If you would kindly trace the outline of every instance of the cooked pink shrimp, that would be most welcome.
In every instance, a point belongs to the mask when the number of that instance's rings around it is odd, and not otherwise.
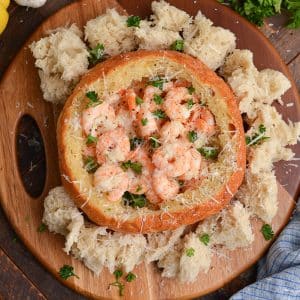
[[[187,151],[190,153],[191,157],[190,161],[189,159],[189,164],[188,169],[185,173],[178,178],[178,179],[183,180],[190,180],[194,178],[194,179],[198,179],[200,176],[201,158],[202,158],[200,153],[194,148],[192,148]]]
[[[118,201],[122,196],[127,189],[129,181],[128,176],[117,164],[105,163],[97,169],[94,175],[94,186],[102,192],[107,193],[107,199],[110,201]]]
[[[180,141],[176,141],[176,142],[164,144],[155,151],[152,157],[152,161],[157,168],[164,171],[168,177],[177,177],[182,175],[187,172],[190,165],[191,154],[188,151],[189,147],[186,142]]]
[[[146,87],[144,91],[143,100],[146,103],[150,103],[153,99],[155,94],[157,95],[161,95],[162,91],[159,88],[150,85],[146,86]]]
[[[102,164],[107,161],[116,162],[125,161],[130,151],[130,142],[128,137],[123,127],[119,127],[115,129],[104,133],[99,137],[96,147],[96,154],[98,163]]]
[[[154,190],[159,197],[164,200],[169,200],[173,198],[178,194],[179,190],[179,185],[176,179],[168,177],[165,172],[161,170],[155,169],[153,173],[153,186]]]
[[[125,102],[127,103],[129,111],[133,113],[136,113],[139,109],[139,107],[136,102],[136,98],[137,96],[134,90],[132,89],[127,89],[124,94]]]
[[[163,107],[166,113],[171,120],[177,120],[182,122],[189,118],[191,111],[186,104],[186,102],[191,96],[188,92],[187,88],[183,87],[176,87],[172,89],[166,94],[165,99],[163,103]]]
[[[132,121],[133,121],[132,115],[127,109],[121,108],[116,112],[116,121],[118,125],[119,126],[124,128],[127,134],[131,136],[135,135],[135,131],[134,130]]]
[[[166,122],[162,127],[160,131],[160,139],[164,142],[174,141],[181,136],[184,135],[185,129],[183,125],[180,122],[176,121],[168,121],[170,122]]]
[[[83,156],[88,157],[95,157],[96,155],[96,149],[95,145],[91,145],[91,146],[84,145],[84,147],[82,151]]]
[[[188,127],[191,129],[195,129],[200,132],[209,135],[213,135],[215,132],[215,122],[213,114],[211,113],[209,109],[198,104],[196,104],[193,109],[192,112],[191,117],[188,123]]]
[[[167,81],[169,82],[165,82],[163,85],[163,90],[164,92],[168,92],[170,90],[174,87],[174,83],[171,81]]]
[[[95,136],[99,133],[116,128],[115,115],[114,109],[108,104],[108,103],[104,102],[103,103],[96,106],[90,107],[82,111],[82,118],[81,120],[83,129],[86,135],[92,134],[90,135]]]
[[[141,108],[137,115],[137,122],[139,130],[141,136],[146,137],[150,136],[152,134],[158,130],[158,126],[157,121],[155,117],[150,110],[149,104],[145,103],[141,106]]]
[[[129,181],[128,190],[130,193],[137,194],[144,194],[148,191],[149,187],[148,180],[146,176],[144,175],[138,175],[133,172],[134,171],[129,170],[128,173]]]

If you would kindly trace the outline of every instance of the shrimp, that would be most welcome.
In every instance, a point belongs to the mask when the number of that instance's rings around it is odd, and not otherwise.
[[[122,108],[117,111],[116,118],[117,125],[124,128],[126,132],[129,136],[135,135],[135,133],[134,129],[132,125],[132,118],[130,112],[126,109]]]
[[[179,190],[179,185],[176,179],[168,177],[165,172],[161,170],[155,169],[155,170],[153,174],[153,186],[154,190],[159,197],[164,200],[169,200],[173,198],[178,194]]]
[[[189,164],[187,172],[186,172],[177,179],[183,180],[185,180],[198,179],[200,176],[201,158],[202,158],[200,153],[194,148],[190,148],[189,151],[191,158],[189,162],[191,164]]]
[[[141,136],[146,137],[150,136],[152,134],[158,130],[158,125],[155,117],[150,110],[148,104],[144,103],[141,108],[137,116],[137,119],[139,131]]]
[[[191,116],[191,117],[188,123],[188,127],[191,129],[195,129],[201,133],[203,133],[210,136],[214,134],[215,132],[215,122],[213,114],[212,114],[208,108],[202,106],[197,104],[193,109]]]
[[[114,105],[118,104],[118,101],[119,103],[121,97],[120,96],[118,93],[113,93],[115,94],[112,94],[108,96],[106,96],[105,101],[106,102],[110,104],[110,105]]]
[[[152,157],[152,161],[157,168],[165,172],[167,176],[172,177],[177,177],[182,175],[187,172],[190,165],[191,155],[188,151],[189,147],[188,143],[180,140],[172,143],[164,144],[159,148],[155,151]]]
[[[145,103],[149,103],[152,102],[153,99],[155,94],[157,95],[161,95],[162,91],[158,88],[150,85],[146,87],[144,91],[143,100]]]
[[[129,111],[133,113],[136,113],[139,109],[139,107],[136,102],[136,98],[137,96],[134,90],[132,89],[127,89],[124,94],[125,102],[127,103]]]
[[[163,103],[163,107],[166,113],[171,120],[175,120],[183,122],[189,118],[191,111],[186,104],[186,102],[190,97],[191,99],[191,95],[189,95],[188,90],[184,87],[176,87],[167,92],[165,99]]]
[[[92,136],[96,136],[100,133],[116,128],[115,115],[115,111],[108,103],[104,102],[96,106],[90,107],[82,111],[82,118],[81,120],[83,129],[86,135],[92,134]]]
[[[93,145],[90,146],[84,145],[84,147],[82,151],[83,156],[88,157],[95,157],[96,155],[96,147]]]
[[[181,136],[184,135],[185,129],[183,125],[180,122],[176,121],[169,121],[171,122],[166,122],[162,127],[160,131],[160,136],[162,141],[165,142],[174,141]]]
[[[102,192],[107,193],[107,199],[110,201],[117,201],[121,198],[124,193],[128,188],[129,179],[127,174],[116,164],[109,163],[105,163],[97,169],[94,175],[93,182],[94,186]]]
[[[129,180],[128,190],[130,193],[137,194],[144,194],[148,191],[149,187],[148,180],[145,175],[136,175],[133,171],[129,170],[128,172]]]
[[[119,127],[115,129],[104,133],[99,137],[96,147],[96,154],[98,163],[102,164],[107,161],[116,162],[125,161],[130,151],[130,142],[128,136],[127,136],[124,128]]]

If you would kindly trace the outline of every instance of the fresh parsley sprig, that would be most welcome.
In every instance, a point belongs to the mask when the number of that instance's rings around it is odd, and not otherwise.
[[[147,203],[147,199],[146,199],[145,195],[141,194],[143,195],[134,194],[127,191],[123,194],[122,199],[123,197],[123,202],[125,206],[130,206],[134,208],[140,208],[145,207]]]
[[[139,27],[141,19],[139,16],[130,16],[130,18],[129,16],[126,22],[127,24],[127,27]]]
[[[88,57],[90,65],[94,66],[96,64],[99,62],[103,61],[105,58],[105,49],[103,44],[97,44],[96,47],[93,48],[89,50],[89,57]]]
[[[124,169],[122,170],[128,171],[126,170],[130,169],[136,173],[137,174],[141,174],[142,172],[142,164],[138,162],[133,162],[130,160],[127,161],[122,163],[121,166]]]
[[[262,124],[260,124],[258,130],[258,132],[253,134],[252,136],[246,136],[246,142],[247,146],[257,145],[257,144],[262,142],[270,138],[270,137],[265,136],[266,131],[266,127]]]
[[[261,229],[261,233],[262,233],[265,239],[266,241],[267,239],[267,241],[272,239],[274,235],[274,233],[272,227],[268,224],[264,224]]]
[[[74,268],[72,266],[68,265],[64,265],[64,266],[60,268],[59,272],[58,272],[60,277],[65,280],[67,280],[69,277],[74,276],[78,278],[79,280],[79,278],[74,272]]]

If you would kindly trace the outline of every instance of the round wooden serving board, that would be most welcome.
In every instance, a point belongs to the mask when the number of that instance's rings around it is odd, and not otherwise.
[[[19,52],[6,72],[0,85],[0,118],[2,124],[0,128],[1,148],[0,156],[1,164],[1,179],[0,183],[1,203],[12,225],[26,245],[45,267],[59,279],[57,272],[63,264],[73,265],[80,279],[73,277],[62,283],[87,296],[99,299],[115,299],[119,297],[117,289],[108,289],[108,284],[114,281],[114,277],[105,269],[98,278],[80,262],[63,253],[64,237],[46,232],[40,233],[36,231],[41,222],[43,211],[43,200],[50,189],[60,184],[60,178],[58,170],[56,142],[55,137],[55,122],[58,110],[43,100],[39,85],[38,73],[34,66],[34,60],[28,48],[28,44],[43,37],[48,30],[75,22],[81,27],[90,19],[105,12],[106,8],[115,7],[122,13],[124,7],[128,13],[144,17],[150,15],[150,0],[145,1],[83,0],[74,3],[62,9],[43,23]],[[141,264],[133,271],[138,275],[138,279],[131,283],[126,284],[124,299],[167,299],[190,298],[205,294],[219,288],[242,272],[259,259],[269,246],[260,233],[261,222],[253,219],[253,226],[256,237],[254,242],[250,247],[233,251],[217,249],[218,255],[214,255],[211,268],[207,274],[200,274],[193,284],[182,284],[176,280],[163,279],[156,266]],[[212,0],[190,1],[173,0],[171,3],[193,15],[200,9],[218,25],[230,29],[236,34],[238,47],[253,50],[256,66],[260,69],[268,67],[279,70],[289,77],[293,86],[282,99],[286,103],[294,102],[293,106],[277,106],[285,119],[300,120],[299,97],[297,90],[285,65],[278,54],[268,41],[257,29],[226,7]],[[272,224],[274,230],[277,234],[288,221],[294,205],[294,200],[298,193],[300,178],[300,168],[294,167],[300,162],[296,161],[291,165],[287,162],[277,163],[276,168],[279,191],[279,211]],[[45,158],[41,150],[41,144],[38,140],[38,136],[32,137],[32,130],[23,131],[23,123],[18,121],[25,115],[32,116],[36,121],[41,132],[45,149]],[[29,166],[28,171],[20,173],[17,165],[18,158],[21,165]],[[36,147],[36,155],[26,153],[27,145]],[[25,180],[27,188],[34,195],[41,195],[32,197],[26,191],[22,182],[21,175]],[[46,165],[45,184],[43,189],[44,178],[38,172]],[[293,148],[297,156],[300,152],[299,144]],[[31,119],[26,117],[23,121],[28,123]]]

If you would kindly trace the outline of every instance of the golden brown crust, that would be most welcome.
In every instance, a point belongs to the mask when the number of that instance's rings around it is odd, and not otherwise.
[[[241,116],[236,101],[232,92],[223,80],[201,62],[187,55],[172,51],[137,51],[117,56],[99,64],[88,72],[79,83],[72,94],[68,99],[61,114],[58,122],[57,135],[61,173],[65,175],[62,178],[63,184],[66,189],[71,195],[75,203],[79,208],[85,203],[83,210],[91,220],[98,224],[120,232],[145,233],[173,229],[182,225],[194,223],[220,211],[230,200],[237,190],[242,182],[245,170],[246,158],[246,151],[244,131]],[[102,76],[130,61],[135,60],[145,59],[150,56],[153,57],[164,57],[174,61],[182,65],[192,73],[194,77],[202,83],[213,87],[218,91],[225,101],[234,127],[238,133],[238,136],[236,156],[237,168],[232,174],[229,179],[218,194],[213,196],[215,201],[210,201],[210,199],[203,203],[188,207],[184,207],[179,211],[149,215],[122,222],[114,218],[107,215],[98,207],[89,202],[86,203],[86,197],[79,192],[78,186],[73,184],[73,176],[72,171],[66,162],[66,143],[64,137],[67,133],[67,123],[64,121],[70,119],[71,112],[70,108],[79,91],[92,83]]]

